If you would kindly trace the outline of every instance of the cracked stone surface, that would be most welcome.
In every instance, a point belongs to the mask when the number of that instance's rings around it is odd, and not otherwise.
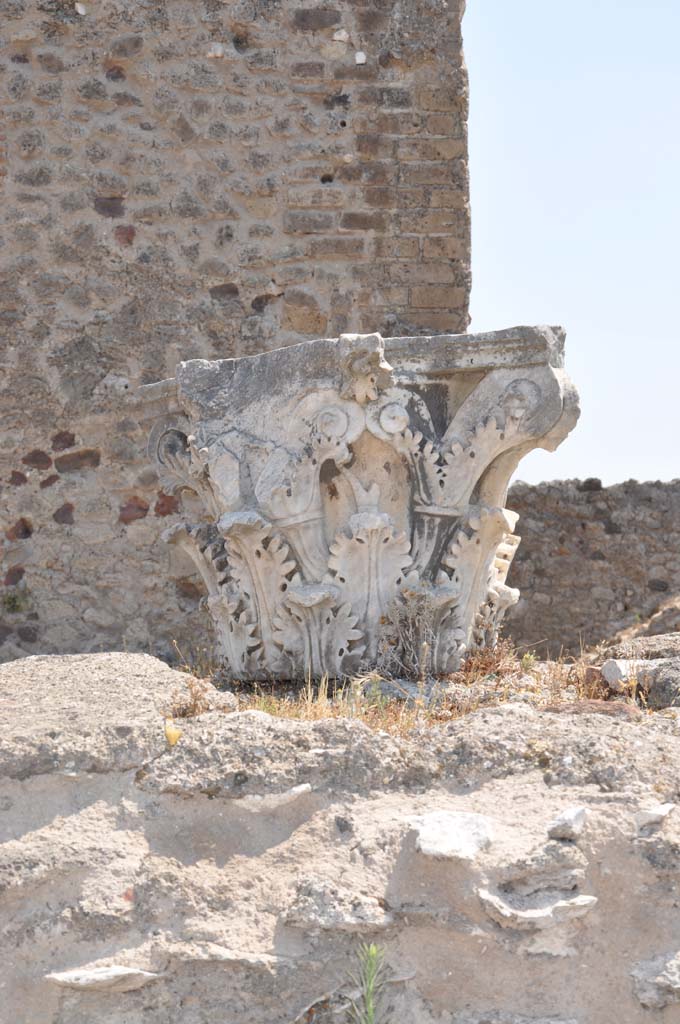
[[[2,668],[1,693],[9,714],[3,725],[0,795],[0,979],[5,1019],[50,1024],[164,1024],[181,1016],[183,1024],[327,1024],[344,1018],[359,941],[372,938],[384,945],[391,978],[386,997],[396,1020],[415,1024],[610,1024],[613,1005],[621,1020],[638,1024],[677,1001],[680,928],[672,890],[680,864],[680,822],[676,813],[656,814],[639,833],[635,816],[679,801],[680,727],[674,714],[620,719],[598,714],[557,714],[512,705],[480,712],[402,740],[348,721],[283,721],[261,713],[211,711],[183,722],[178,744],[167,746],[159,707],[183,677],[151,658],[110,655],[22,660]],[[474,857],[429,855],[418,847],[414,821],[448,826],[438,834],[449,839],[481,819],[493,840],[477,842]],[[584,808],[587,827],[552,839],[548,829]],[[606,949],[607,971],[597,968]]]
[[[216,360],[192,359],[178,364],[174,378],[140,389],[140,402],[148,404],[151,426],[149,448],[166,491],[182,499],[182,522],[165,531],[165,539],[192,559],[202,579],[217,638],[217,652],[236,679],[340,677],[378,667],[414,677],[455,672],[467,651],[494,645],[505,613],[520,597],[505,581],[521,537],[514,533],[517,517],[506,507],[508,483],[523,456],[536,447],[554,451],[575,425],[579,414],[577,394],[564,369],[564,331],[557,327],[519,327],[485,334],[382,338],[380,334],[344,334],[244,358]]]

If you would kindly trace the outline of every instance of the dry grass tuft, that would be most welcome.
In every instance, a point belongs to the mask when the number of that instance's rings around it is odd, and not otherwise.
[[[541,662],[530,652],[519,653],[509,639],[502,639],[495,647],[471,651],[457,672],[438,680],[426,680],[422,674],[423,652],[411,667],[420,671],[417,684],[375,671],[349,680],[308,679],[300,685],[273,680],[269,683],[242,683],[228,679],[223,666],[203,654],[200,658],[184,658],[179,650],[182,669],[191,674],[184,689],[172,694],[170,712],[174,718],[192,717],[214,708],[210,698],[213,688],[228,689],[236,695],[238,710],[259,710],[276,717],[305,721],[349,719],[361,722],[371,729],[402,737],[457,720],[481,708],[497,707],[506,703],[524,703],[539,709],[611,713],[623,711],[621,700],[615,701],[590,656],[584,653],[577,658]],[[416,639],[414,634],[411,650],[416,653]],[[631,695],[628,705],[636,703]],[[235,708],[221,708],[226,713]]]
[[[169,716],[174,719],[195,717],[212,709],[213,705],[211,697],[213,689],[212,683],[207,678],[198,678],[189,674],[182,688],[177,688],[171,693],[169,703]]]

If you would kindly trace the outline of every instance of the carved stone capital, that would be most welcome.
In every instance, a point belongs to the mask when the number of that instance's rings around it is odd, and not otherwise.
[[[501,618],[520,595],[505,582],[519,539],[514,532],[517,516],[504,508],[509,480],[523,455],[537,447],[553,450],[574,426],[579,413],[576,393],[562,367],[564,334],[558,328],[519,328],[494,334],[384,339],[375,333],[312,341],[250,357],[216,361],[194,360],[179,364],[174,384],[163,384],[172,400],[153,428],[149,448],[167,486],[194,499],[184,503],[186,522],[166,537],[191,555],[204,581],[222,655],[239,678],[340,676],[384,664],[386,657],[403,666],[409,659],[405,647],[427,640],[431,674],[455,671],[465,650],[495,644]],[[150,386],[149,397],[158,415],[158,386]]]

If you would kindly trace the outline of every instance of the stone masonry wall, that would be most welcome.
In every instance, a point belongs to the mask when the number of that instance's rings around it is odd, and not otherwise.
[[[608,640],[623,631],[659,633],[680,628],[680,480],[664,483],[638,483],[634,480],[604,489],[598,480],[552,482],[535,486],[516,484],[509,493],[508,506],[521,514],[517,529],[522,539],[507,583],[520,588],[523,596],[509,618],[506,631],[518,644],[535,645],[538,653],[579,653],[580,647]]]
[[[2,231],[0,235],[0,657],[125,647],[163,653],[204,634],[197,584],[188,564],[161,543],[162,528],[174,520],[175,500],[163,493],[145,457],[147,424],[140,423],[133,395],[137,385],[170,376],[179,359],[247,354],[309,338],[356,330],[394,334],[465,331],[468,323],[469,225],[466,142],[467,84],[461,45],[462,0],[163,0],[0,0],[0,178]]]

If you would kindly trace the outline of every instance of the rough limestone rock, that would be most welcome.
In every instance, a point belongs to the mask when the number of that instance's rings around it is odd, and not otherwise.
[[[491,819],[480,815],[463,812],[435,812],[413,819],[413,826],[416,832],[416,849],[426,856],[438,859],[449,859],[474,860],[479,853],[490,846],[493,836],[493,824]]]
[[[680,706],[680,656],[666,658],[642,659],[610,659],[602,664],[601,675],[614,692],[630,692],[631,688],[638,687],[643,694],[648,707],[655,710]]]
[[[574,841],[580,836],[585,826],[588,812],[587,808],[580,806],[565,809],[548,827],[548,834],[551,839]]]
[[[675,808],[675,803],[664,803],[642,808],[636,813],[634,818],[636,826],[639,832],[652,828],[662,823]]]
[[[164,749],[163,718],[171,714],[175,697],[185,698],[187,683],[194,678],[169,668],[164,662],[148,655],[111,653],[62,656],[36,656],[0,665],[0,700],[4,719],[12,723],[12,733],[0,731],[0,773],[16,777],[44,772],[64,772],[125,770],[155,756]],[[232,697],[204,685],[211,707],[229,706],[234,702]]]
[[[612,659],[621,659],[644,660],[680,657],[680,631],[656,636],[648,636],[634,637],[619,643],[609,649],[608,653]]]
[[[661,1009],[669,1005],[680,1001],[680,952],[668,957],[662,956],[650,961],[636,965],[631,973],[634,979],[635,991],[638,998],[643,1006],[652,1009]]]
[[[52,973],[45,976],[46,980],[63,987],[88,991],[93,990],[111,992],[127,992],[137,990],[157,978],[158,974],[129,967],[112,965],[107,967],[82,968],[69,971]]]
[[[151,659],[118,654],[79,659],[31,659],[4,666],[0,838],[0,985],[3,1020],[50,1024],[321,1024],[342,1021],[353,991],[357,944],[372,939],[383,945],[390,974],[387,997],[394,1021],[412,1024],[611,1024],[613,1006],[625,1024],[644,1024],[651,1010],[677,998],[675,958],[680,936],[674,890],[680,865],[680,819],[672,812],[638,834],[633,821],[638,812],[679,801],[680,724],[674,714],[645,715],[633,721],[596,714],[553,714],[520,704],[488,709],[406,738],[371,732],[357,721],[284,721],[262,713],[212,711],[181,722],[181,737],[174,747],[166,742],[159,706],[177,684],[177,674]],[[434,814],[459,823],[479,815],[494,836],[473,858],[427,856],[416,847],[414,820],[432,823]],[[576,842],[548,837],[548,828],[569,808],[585,808],[589,821]]]

